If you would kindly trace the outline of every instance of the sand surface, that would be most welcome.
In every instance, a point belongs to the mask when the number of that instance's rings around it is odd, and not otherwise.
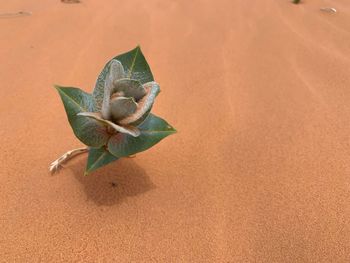
[[[206,0],[149,1],[85,0],[80,4],[63,4],[59,1],[13,0],[0,2],[0,12],[31,11],[31,16],[15,18],[0,18],[0,146],[0,262],[350,262],[350,5],[348,0],[312,0],[296,6],[285,0]],[[59,174],[52,176],[48,174],[48,164],[67,150],[81,146],[68,124],[63,106],[52,84],[71,85],[91,92],[96,78],[106,61],[115,55],[134,48],[137,44],[141,46],[162,89],[153,111],[177,127],[179,133],[168,138],[147,152],[112,164],[84,178],[86,156],[82,156],[69,163]],[[337,7],[337,14],[320,12],[319,7]]]

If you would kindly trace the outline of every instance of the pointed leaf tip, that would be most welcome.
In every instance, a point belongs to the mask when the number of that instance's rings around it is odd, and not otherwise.
[[[101,148],[90,148],[89,150],[89,154],[86,168],[84,174],[86,176],[92,172],[118,159],[118,158],[114,156],[110,153],[104,148],[103,147]]]

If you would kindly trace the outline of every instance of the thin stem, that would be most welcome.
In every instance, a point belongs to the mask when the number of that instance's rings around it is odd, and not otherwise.
[[[87,152],[90,149],[87,147],[80,147],[82,148],[78,148],[68,151],[56,160],[51,163],[49,169],[51,173],[54,173],[58,171],[61,167],[61,165],[74,157],[80,154]]]

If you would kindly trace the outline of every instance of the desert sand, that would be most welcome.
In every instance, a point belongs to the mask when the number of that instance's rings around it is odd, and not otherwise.
[[[0,12],[30,11],[33,15],[13,18],[0,18],[0,123],[0,262],[350,262],[350,13],[349,0],[314,0],[295,5],[286,0],[148,1],[84,0],[79,4],[63,4],[58,0],[1,1]],[[87,155],[82,155],[68,163],[58,174],[49,175],[48,164],[66,151],[82,145],[73,135],[62,104],[53,84],[79,87],[90,92],[100,71],[106,62],[114,56],[134,48],[138,43],[141,47],[162,90],[152,111],[167,120],[179,131],[151,149],[131,159],[123,159],[83,177]],[[338,13],[324,13],[320,7],[335,7]]]

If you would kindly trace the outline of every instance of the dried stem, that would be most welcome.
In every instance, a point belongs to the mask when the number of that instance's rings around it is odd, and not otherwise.
[[[51,163],[49,169],[51,173],[55,173],[56,172],[60,169],[62,164],[79,154],[87,152],[89,150],[88,147],[82,147],[80,148],[79,148],[68,151],[56,160]]]

